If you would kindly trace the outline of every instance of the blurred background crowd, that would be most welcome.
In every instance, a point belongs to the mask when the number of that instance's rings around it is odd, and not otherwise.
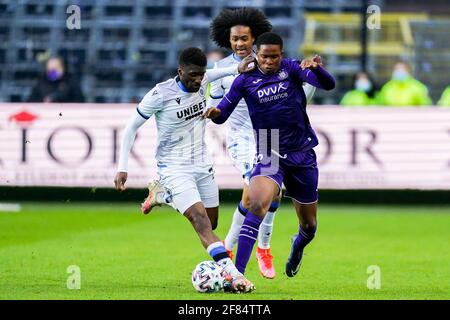
[[[110,1],[102,0],[0,0],[0,102],[76,102],[119,103],[138,102],[155,84],[176,75],[177,57],[181,49],[195,45],[207,52],[209,65],[227,55],[226,51],[218,50],[209,38],[209,23],[223,8],[249,6],[261,8],[270,19],[276,32],[283,36],[286,46],[284,56],[302,58],[317,54],[321,55],[327,68],[337,78],[337,88],[330,93],[318,92],[312,102],[316,104],[340,104],[344,106],[450,106],[450,47],[448,43],[448,31],[450,27],[450,3],[446,0],[372,0],[286,0],[274,1],[256,0],[252,1],[154,0]],[[66,9],[75,4],[80,10],[80,28],[70,29],[66,23],[72,12]]]

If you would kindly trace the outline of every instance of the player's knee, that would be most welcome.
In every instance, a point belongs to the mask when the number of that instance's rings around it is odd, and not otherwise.
[[[249,208],[250,212],[254,214],[259,216],[264,215],[265,211],[265,209],[262,201],[254,199],[252,201],[252,198],[249,202]]]
[[[317,227],[317,221],[314,219],[310,219],[310,220],[303,224],[302,227],[302,228],[307,234],[314,235],[316,231]]]
[[[280,193],[276,195],[273,199],[274,202],[280,202],[281,200],[281,193]]]
[[[243,197],[242,200],[242,204],[245,209],[249,210],[250,208],[250,201],[248,197],[247,195],[247,197]]]
[[[211,224],[212,224],[209,218],[204,212],[198,211],[192,211],[187,217],[195,229],[196,231],[201,232],[207,229],[211,228]]]

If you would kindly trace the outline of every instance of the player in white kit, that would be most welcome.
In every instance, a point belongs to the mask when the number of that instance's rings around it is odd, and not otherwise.
[[[238,66],[234,65],[227,68],[211,70],[205,72],[207,63],[205,54],[199,48],[189,48],[182,51],[179,60],[178,76],[158,84],[146,94],[126,126],[122,142],[118,170],[115,179],[116,188],[120,191],[125,189],[124,185],[127,179],[128,159],[138,128],[154,114],[158,133],[158,139],[156,155],[160,183],[156,182],[152,185],[148,201],[149,207],[143,209],[144,213],[148,213],[152,206],[165,202],[167,195],[171,198],[171,205],[187,218],[191,223],[208,253],[229,275],[227,288],[231,291],[238,292],[248,292],[254,290],[254,285],[238,271],[229,257],[221,241],[213,232],[213,224],[217,223],[219,199],[217,186],[214,180],[212,160],[208,157],[205,144],[205,131],[206,121],[202,119],[202,115],[206,109],[206,93],[208,83],[221,77],[251,70],[250,64],[254,59],[250,55]]]
[[[224,68],[238,65],[242,59],[253,53],[253,45],[257,37],[264,32],[271,31],[272,26],[267,17],[260,10],[252,8],[241,8],[237,9],[223,9],[211,24],[211,39],[220,47],[233,50],[232,54],[215,63],[215,68]],[[235,168],[241,173],[244,180],[242,199],[234,213],[233,220],[228,233],[224,241],[224,245],[231,258],[232,252],[237,243],[241,227],[248,209],[248,196],[249,176],[252,170],[256,153],[256,148],[252,124],[245,101],[242,99],[227,121],[227,150]],[[279,197],[273,201],[269,210],[260,226],[256,256],[261,273],[264,277],[272,279],[276,276],[270,249],[270,242],[272,234],[274,215],[279,205]],[[217,80],[211,83],[210,96],[208,107],[215,107],[228,92],[236,76],[232,75]],[[309,102],[316,88],[304,83],[303,88]]]

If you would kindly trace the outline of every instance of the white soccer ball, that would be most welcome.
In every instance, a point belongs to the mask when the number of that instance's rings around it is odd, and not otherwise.
[[[195,268],[192,273],[192,282],[193,286],[198,292],[205,293],[212,293],[221,291],[223,288],[225,278],[223,268],[213,261],[203,261],[198,264]]]

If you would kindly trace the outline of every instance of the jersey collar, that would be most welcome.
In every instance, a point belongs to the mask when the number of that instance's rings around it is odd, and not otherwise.
[[[183,92],[190,93],[187,89],[183,84],[180,79],[179,76],[176,76],[175,79],[178,86]]]
[[[240,62],[243,60],[233,52],[232,55],[234,60],[238,62]]]

